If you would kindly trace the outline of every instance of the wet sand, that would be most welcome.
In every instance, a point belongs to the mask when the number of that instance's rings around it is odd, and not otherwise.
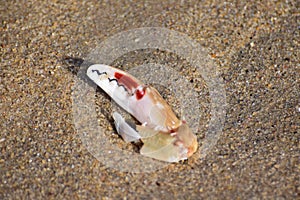
[[[63,199],[147,199],[231,199],[295,199],[300,197],[300,144],[299,63],[299,5],[297,1],[270,3],[225,3],[221,1],[193,2],[178,4],[169,2],[135,3],[121,2],[115,3],[92,1],[86,2],[76,1],[39,3],[35,2],[18,3],[2,1],[0,15],[1,22],[0,33],[1,54],[0,71],[0,148],[0,199],[38,199],[42,198]],[[126,173],[111,168],[96,159],[85,147],[74,125],[72,109],[72,88],[74,84],[76,63],[72,65],[65,62],[66,57],[85,59],[96,44],[117,33],[141,27],[163,27],[186,34],[205,48],[216,65],[218,72],[224,83],[227,105],[225,122],[222,133],[217,143],[206,157],[169,165],[152,173]],[[150,62],[166,63],[176,67],[187,62],[163,51],[142,51],[123,56],[116,61],[115,66],[126,69],[130,66]],[[183,73],[201,95],[204,101],[209,101],[207,89],[200,74],[193,74],[192,65]],[[134,146],[125,144],[116,134],[107,134],[111,143],[121,148],[135,152]],[[204,127],[209,119],[210,108],[204,107],[200,125]],[[104,125],[105,116],[99,116],[99,120],[110,132],[114,132],[111,119]],[[97,95],[109,102],[109,97],[97,90]],[[205,133],[197,133],[199,142],[205,138]],[[101,105],[98,98],[95,103]]]

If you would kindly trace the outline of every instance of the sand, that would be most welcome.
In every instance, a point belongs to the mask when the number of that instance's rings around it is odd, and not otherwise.
[[[299,5],[298,1],[260,3],[250,2],[233,3],[223,1],[189,2],[180,3],[152,1],[148,3],[120,1],[116,2],[80,1],[22,2],[0,1],[0,51],[1,55],[0,70],[0,148],[0,199],[189,199],[295,199],[300,197],[300,149],[299,58]],[[155,171],[141,173],[125,172],[115,169],[98,159],[88,150],[74,123],[73,112],[74,102],[72,98],[76,76],[81,59],[85,60],[97,44],[118,33],[142,27],[162,27],[187,35],[208,51],[207,55],[215,64],[218,76],[223,80],[226,97],[226,116],[222,125],[222,132],[215,144],[204,157],[173,164],[169,164]],[[202,129],[197,134],[199,143],[205,139],[211,109],[208,86],[203,78],[193,70],[192,64],[172,53],[155,49],[128,53],[114,61],[114,66],[126,70],[144,63],[160,63],[180,69],[185,68],[180,72],[191,82],[198,95],[202,113],[199,124]],[[125,144],[115,133],[112,120],[107,112],[98,111],[98,121],[110,134],[105,135],[110,143],[120,149],[125,149],[137,154],[134,144]],[[101,110],[110,103],[110,98],[97,88],[96,108]],[[169,102],[176,108],[176,98],[169,97]],[[65,58],[71,58],[71,62],[67,63]],[[165,93],[166,98],[172,94]],[[127,164],[120,161],[121,166]]]

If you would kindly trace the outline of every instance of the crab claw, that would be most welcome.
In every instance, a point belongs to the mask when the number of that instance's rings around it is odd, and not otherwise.
[[[140,153],[146,156],[160,160],[170,162],[177,162],[186,159],[196,151],[198,145],[196,136],[191,131],[185,122],[179,120],[171,108],[155,88],[145,85],[140,81],[131,75],[119,69],[106,65],[96,64],[89,67],[87,72],[88,77],[100,87],[119,105],[139,121],[143,125],[130,125],[119,113],[115,112],[113,114],[114,121],[117,131],[126,142],[132,142],[140,139],[144,144],[140,151]]]

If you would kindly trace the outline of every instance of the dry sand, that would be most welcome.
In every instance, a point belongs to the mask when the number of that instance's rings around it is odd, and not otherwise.
[[[41,2],[37,1],[0,1],[0,51],[1,55],[0,70],[0,148],[0,199],[75,199],[201,199],[297,199],[300,194],[300,162],[299,125],[300,121],[299,86],[299,37],[299,2],[295,1],[260,3],[249,2],[233,3],[218,1],[179,3],[153,1],[149,3],[134,2],[62,1]],[[205,158],[169,165],[152,173],[127,173],[112,169],[96,159],[85,147],[73,124],[71,95],[74,82],[74,70],[63,61],[65,57],[84,58],[96,44],[113,35],[122,31],[147,26],[163,27],[187,34],[208,50],[210,56],[216,64],[220,76],[224,81],[227,99],[226,118],[220,140]],[[126,68],[131,63],[156,62],[177,64],[176,56],[160,51],[136,52],[130,56],[124,56],[115,62],[117,66]],[[201,77],[188,70],[186,75],[201,93]],[[121,139],[114,135],[110,138],[113,144],[124,148],[128,148]],[[204,110],[203,119],[209,115],[209,109]],[[107,128],[113,132],[112,124],[108,122]],[[199,141],[206,137],[199,134]],[[208,95],[204,88],[202,95]],[[185,61],[178,61],[179,65]]]

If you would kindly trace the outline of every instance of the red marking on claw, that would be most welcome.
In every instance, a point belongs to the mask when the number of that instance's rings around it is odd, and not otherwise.
[[[114,75],[116,79],[121,79],[119,78],[123,77],[123,74],[117,72],[116,71]]]
[[[128,75],[117,72],[116,73],[115,71],[114,76],[118,81],[121,84],[128,89],[132,91],[133,91],[133,89],[137,88],[139,84],[129,76]]]
[[[145,88],[141,88],[143,89],[137,89],[136,94],[136,99],[139,100],[143,98],[143,97],[146,93],[146,92]]]

